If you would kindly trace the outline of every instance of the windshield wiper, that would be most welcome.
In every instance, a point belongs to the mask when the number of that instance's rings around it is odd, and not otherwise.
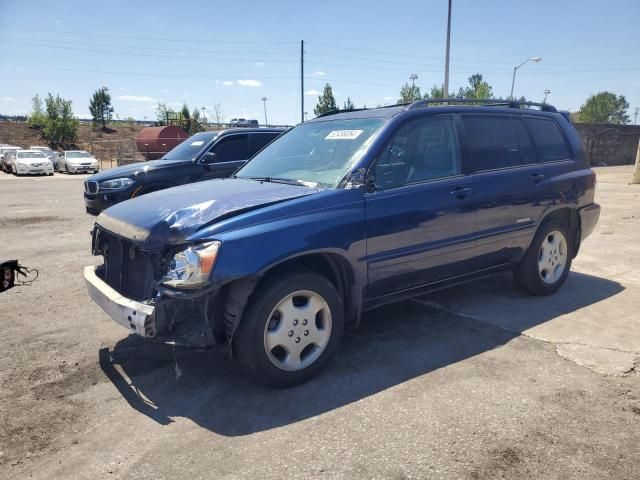
[[[301,180],[292,179],[276,177],[256,177],[250,176],[252,177],[236,177],[239,178],[244,178],[262,182],[279,183],[294,185],[309,187],[309,182],[305,182]]]

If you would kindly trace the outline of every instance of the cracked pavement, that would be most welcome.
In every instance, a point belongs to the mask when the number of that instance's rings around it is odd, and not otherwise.
[[[247,382],[224,351],[180,349],[143,342],[110,320],[86,296],[81,267],[97,261],[89,255],[91,218],[83,213],[82,177],[20,178],[0,174],[0,255],[40,269],[40,278],[32,287],[18,287],[0,295],[0,325],[3,331],[0,370],[0,479],[178,478],[263,479],[290,477],[316,479],[437,479],[446,478],[637,479],[640,461],[640,373],[634,368],[640,356],[640,185],[629,186],[630,167],[598,168],[597,198],[604,208],[598,228],[584,244],[565,286],[553,297],[531,298],[515,288],[507,274],[368,312],[360,329],[347,331],[338,355],[321,376],[304,385],[286,390],[269,390]]]

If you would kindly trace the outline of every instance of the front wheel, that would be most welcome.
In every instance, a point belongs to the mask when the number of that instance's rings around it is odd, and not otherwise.
[[[256,381],[272,386],[291,386],[309,380],[323,368],[334,354],[342,337],[344,326],[344,310],[342,301],[333,284],[324,277],[312,272],[301,271],[277,276],[257,288],[234,336],[235,352],[244,371]]]
[[[557,220],[551,220],[543,223],[538,230],[529,248],[517,267],[514,273],[515,280],[520,287],[534,295],[548,295],[558,290],[565,281],[569,273],[573,256],[573,245],[571,233],[564,223]]]

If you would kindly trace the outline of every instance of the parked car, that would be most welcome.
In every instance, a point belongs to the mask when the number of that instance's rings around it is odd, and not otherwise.
[[[244,128],[258,128],[259,124],[257,120],[249,120],[242,118],[234,118],[230,120],[229,125],[230,127],[235,128],[241,127]]]
[[[61,153],[58,160],[58,170],[69,174],[72,173],[98,173],[99,169],[99,161],[89,153],[83,150],[69,150]]]
[[[283,129],[253,129],[240,132],[229,130],[218,132],[201,132],[184,141],[158,160],[131,164],[108,170],[92,176],[85,181],[84,199],[87,213],[96,214],[112,205],[131,198],[170,187],[213,178],[227,177],[236,171],[252,156],[284,131]]]
[[[8,154],[9,156],[10,167],[15,175],[53,175],[54,171],[53,164],[44,153],[38,150],[17,150]]]
[[[364,310],[505,270],[512,271],[519,286],[533,295],[549,295],[562,286],[583,240],[594,230],[601,209],[594,201],[596,181],[576,131],[566,117],[550,105],[521,102],[479,101],[488,105],[471,105],[461,99],[448,99],[446,106],[433,106],[433,99],[402,106],[326,114],[297,126],[267,146],[230,179],[213,180],[166,190],[124,202],[99,215],[93,229],[92,252],[103,257],[103,265],[86,267],[84,273],[90,295],[114,320],[140,336],[178,344],[203,346],[225,341],[244,370],[256,380],[272,385],[292,385],[309,379],[323,368],[337,349],[345,324],[358,325]]]
[[[58,153],[52,150],[51,148],[42,146],[31,146],[30,145],[29,150],[38,150],[44,153],[47,157],[52,163],[55,171],[59,170],[58,169]]]
[[[0,147],[0,170],[10,174],[12,170],[11,170],[6,160],[5,159],[5,155],[8,153],[14,152],[18,150],[22,150],[22,148],[14,146],[4,144],[4,145]]]

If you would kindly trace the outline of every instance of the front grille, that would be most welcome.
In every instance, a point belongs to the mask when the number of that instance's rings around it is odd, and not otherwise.
[[[149,254],[139,249],[133,242],[110,234],[104,231],[98,230],[94,237],[94,250],[96,246],[102,252],[104,260],[104,279],[107,284],[126,297],[138,301],[150,298],[151,294],[151,286],[154,275],[152,259]]]
[[[88,166],[92,164],[89,162],[84,162],[79,164],[82,166]]]
[[[97,193],[99,188],[98,187],[98,182],[94,181],[86,181],[85,184],[85,190],[89,193]]]

